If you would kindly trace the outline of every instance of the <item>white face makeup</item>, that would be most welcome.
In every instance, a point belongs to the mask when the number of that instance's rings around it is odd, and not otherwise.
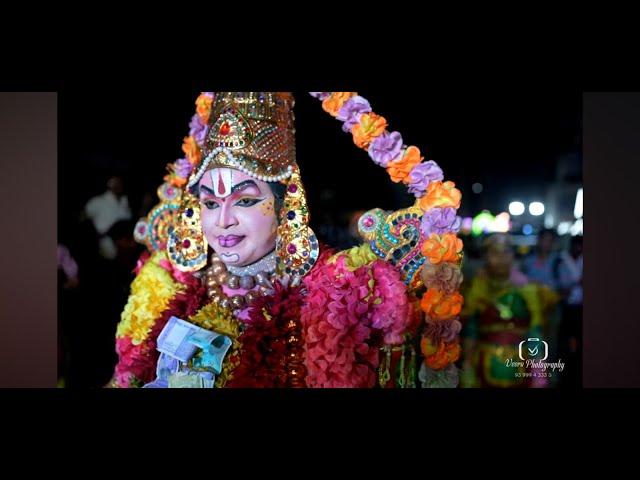
[[[200,190],[201,218],[204,235],[209,243],[225,264],[233,266],[245,266],[256,262],[275,248],[277,224],[277,216],[274,208],[275,199],[270,187],[266,182],[258,180],[238,170],[227,168],[218,168],[205,172],[199,184]]]

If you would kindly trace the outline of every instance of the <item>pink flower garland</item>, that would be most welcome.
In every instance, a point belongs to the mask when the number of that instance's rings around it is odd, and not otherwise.
[[[379,260],[351,271],[345,266],[345,258],[341,257],[334,263],[320,263],[329,256],[326,251],[316,266],[304,280],[308,293],[301,311],[301,317],[305,338],[307,385],[311,387],[372,387],[377,384],[376,369],[379,363],[379,349],[382,343],[400,343],[409,320],[406,288],[395,268],[387,263]],[[374,286],[370,290],[369,283],[373,278]]]

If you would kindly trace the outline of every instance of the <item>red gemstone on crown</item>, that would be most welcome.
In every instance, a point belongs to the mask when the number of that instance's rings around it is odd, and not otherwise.
[[[191,244],[189,239],[185,239],[183,242],[183,248],[189,248]]]
[[[224,122],[221,126],[219,130],[219,133],[224,136],[228,135],[230,133],[231,127],[228,122]]]

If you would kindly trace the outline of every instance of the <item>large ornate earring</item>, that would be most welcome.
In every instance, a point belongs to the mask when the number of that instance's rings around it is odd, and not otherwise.
[[[139,243],[143,244],[152,252],[165,251],[170,229],[179,214],[182,189],[168,183],[164,183],[156,190],[160,201],[149,213],[146,218],[141,218],[137,223],[134,232],[134,239]]]
[[[298,168],[296,164],[288,181],[283,205],[280,211],[280,221],[277,232],[276,250],[277,254],[277,268],[279,273],[303,276],[309,272],[318,259],[319,253],[319,247],[317,239],[312,229],[308,226],[309,216],[304,188],[301,181]]]
[[[167,245],[167,249],[170,261],[178,270],[185,272],[191,272],[199,270],[206,265],[208,244],[206,238],[203,233],[200,216],[200,206],[197,198],[186,190],[182,197],[181,206],[174,227],[169,233]]]

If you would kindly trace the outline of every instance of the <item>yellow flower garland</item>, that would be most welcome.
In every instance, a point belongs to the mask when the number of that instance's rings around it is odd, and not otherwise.
[[[162,260],[168,261],[166,253],[162,251],[154,253],[144,266],[131,284],[131,292],[126,305],[121,315],[121,320],[117,328],[116,337],[130,337],[134,345],[139,345],[146,339],[155,322],[168,306],[172,298],[178,293],[183,291],[184,287],[174,280],[169,272],[159,265]]]
[[[233,377],[233,371],[238,364],[241,344],[238,339],[240,332],[240,325],[233,315],[230,309],[223,308],[212,302],[202,308],[195,314],[189,318],[189,321],[201,327],[229,337],[232,341],[231,347],[223,363],[222,371],[216,379],[215,383],[216,387],[221,388]]]
[[[361,266],[369,264],[378,259],[371,249],[369,243],[365,243],[358,246],[353,247],[347,250],[341,251],[332,256],[328,261],[328,263],[335,263],[339,257],[345,257],[345,265],[350,271],[354,271]]]

